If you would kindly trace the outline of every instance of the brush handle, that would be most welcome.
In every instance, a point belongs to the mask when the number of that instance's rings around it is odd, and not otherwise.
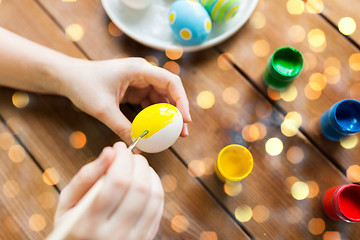
[[[103,175],[93,186],[77,204],[75,207],[68,211],[65,216],[61,221],[59,226],[55,228],[51,234],[47,237],[47,240],[61,240],[66,239],[66,238],[74,226],[85,212],[91,205],[101,190],[104,184],[105,177]]]

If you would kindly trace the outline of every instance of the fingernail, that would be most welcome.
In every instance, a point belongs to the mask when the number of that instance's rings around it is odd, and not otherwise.
[[[192,119],[190,114],[189,113],[188,117],[191,123]]]
[[[184,131],[185,135],[188,135],[188,128],[187,123],[184,123]]]

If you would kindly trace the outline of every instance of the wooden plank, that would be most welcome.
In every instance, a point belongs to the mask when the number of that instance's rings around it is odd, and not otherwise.
[[[223,52],[230,53],[234,62],[259,88],[263,94],[267,94],[268,90],[262,78],[268,59],[274,50],[285,45],[290,45],[300,50],[305,55],[305,68],[288,92],[282,93],[283,98],[274,102],[287,112],[296,111],[302,116],[302,128],[327,156],[333,159],[342,169],[347,170],[350,166],[359,164],[358,157],[360,150],[357,135],[352,142],[344,144],[348,149],[341,146],[339,142],[334,142],[326,139],[322,134],[319,127],[319,120],[322,114],[335,103],[346,98],[360,99],[357,88],[360,77],[360,72],[351,69],[348,62],[351,55],[359,51],[335,29],[326,22],[322,17],[315,14],[304,13],[300,15],[293,15],[288,12],[286,0],[280,1],[260,1],[258,6],[250,22],[229,41],[219,47]],[[322,91],[317,90],[325,76],[327,83]],[[318,30],[313,29],[320,29],[324,35],[317,35]],[[318,38],[309,38],[309,34]],[[325,43],[321,44],[321,39],[325,39]],[[319,43],[321,47],[313,47]],[[318,84],[308,84],[312,81]],[[277,99],[278,93],[272,99]]]
[[[267,237],[271,239],[311,239],[313,235],[308,228],[309,222],[314,218],[320,218],[325,222],[326,230],[339,231],[345,235],[359,234],[359,229],[352,225],[344,229],[345,223],[337,226],[322,213],[321,200],[326,190],[332,186],[348,183],[346,179],[301,133],[287,139],[280,131],[284,116],[273,108],[233,67],[226,70],[220,68],[212,52],[203,52],[192,59],[182,59],[182,69],[190,69],[182,72],[182,77],[190,99],[193,121],[189,128],[191,134],[188,138],[179,140],[174,148],[183,159],[188,163],[189,169],[194,169],[209,188],[227,207],[236,216],[239,206],[248,206],[254,211],[251,220],[243,223],[246,228],[257,238]],[[249,177],[242,181],[242,191],[235,197],[227,196],[222,183],[218,181],[214,175],[209,176],[197,166],[204,164],[211,169],[221,148],[232,143],[239,143],[248,146],[254,156],[254,168]],[[312,188],[313,193],[310,197],[303,200],[297,200],[290,194],[291,180],[305,182],[319,187],[318,191]],[[208,109],[202,109],[198,97],[203,91],[207,91],[214,95],[214,105]],[[282,152],[280,144],[274,144],[270,150],[280,150],[280,155],[271,156],[270,151],[265,149],[270,138],[278,138],[283,146]],[[258,208],[270,211],[268,218],[258,213]],[[246,131],[251,124],[256,124],[254,130]],[[297,211],[301,212],[297,219],[293,213]],[[247,143],[244,139],[257,141]]]
[[[233,69],[224,71],[217,66],[216,59],[216,53],[212,51],[207,51],[194,55],[189,55],[180,60],[181,74],[190,99],[193,118],[194,122],[190,126],[191,137],[179,141],[174,148],[189,166],[192,172],[199,173],[206,163],[206,169],[211,172],[214,160],[221,147],[234,141],[244,143],[239,134],[245,125],[261,121],[267,128],[266,140],[273,136],[283,140],[284,149],[279,157],[270,157],[264,150],[265,141],[261,140],[248,145],[254,154],[255,164],[253,172],[242,184],[242,192],[234,198],[226,195],[223,184],[216,179],[214,175],[201,175],[201,179],[216,196],[234,215],[237,207],[247,205],[254,211],[252,220],[243,224],[255,238],[286,239],[298,239],[315,237],[309,232],[307,225],[312,218],[322,218],[326,226],[326,231],[341,231],[345,235],[357,230],[344,224],[338,226],[324,216],[320,203],[322,195],[329,187],[338,184],[346,183],[344,176],[335,168],[300,134],[295,137],[286,139],[279,130],[282,119],[281,113],[274,111],[271,117],[263,115],[271,111],[271,106],[257,93],[251,87],[246,80]],[[314,197],[299,201],[294,199],[288,192],[289,188],[286,183],[290,181],[295,176],[301,181],[314,181],[320,189],[318,193],[313,193]],[[198,107],[196,102],[198,94],[204,90],[211,91],[215,96],[215,106],[209,110],[203,110]],[[299,165],[293,164],[286,160],[286,154],[290,148],[296,146],[304,153],[304,158]],[[241,97],[234,105],[227,105],[222,98],[223,91],[232,85]],[[56,5],[43,1],[49,11],[59,15],[56,11],[63,12],[68,6]],[[96,52],[93,48],[85,48],[85,42],[79,43],[89,55],[97,59]],[[100,41],[102,37],[106,39],[106,36],[98,36],[98,47],[106,50],[104,41]],[[270,213],[269,218],[262,214],[267,209]],[[98,23],[93,26],[97,29],[105,27]],[[235,133],[237,137],[231,139],[231,133]],[[236,212],[240,213],[242,208],[238,208]],[[102,54],[111,56],[111,52]],[[228,102],[235,100],[226,98]],[[226,62],[222,68],[227,68]],[[241,51],[248,51],[245,47]],[[112,52],[114,57],[117,52]],[[83,15],[87,15],[84,9]],[[321,172],[316,170],[322,168]],[[77,4],[82,4],[79,0]]]
[[[346,35],[347,35],[359,45],[360,45],[360,18],[359,14],[360,8],[358,1],[354,0],[340,1],[333,0],[323,1],[323,9],[315,4],[313,4],[315,9],[319,10],[323,10],[322,13],[325,16],[331,21],[339,28],[339,21],[343,18],[347,17],[352,18],[355,22],[355,32],[351,33],[353,29],[353,24],[349,21],[346,25],[346,19],[341,27]]]
[[[44,169],[54,169],[50,176],[55,184],[61,189],[65,186],[80,167],[100,153],[101,149],[118,141],[118,137],[102,124],[84,114],[74,110],[69,101],[62,98],[49,96],[40,96],[29,94],[29,103],[25,108],[17,109],[13,106],[11,101],[14,91],[7,89],[1,89],[0,113],[6,120],[8,125],[17,135]],[[189,176],[186,169],[169,150],[161,154],[147,156],[151,164],[162,177],[168,175],[163,180],[164,184],[173,185],[173,181],[169,183],[165,182],[167,178],[174,179],[178,182],[176,189],[166,194],[166,201],[164,219],[161,225],[158,237],[160,239],[196,239],[215,236],[221,239],[229,239],[233,237],[240,239],[248,239],[246,235],[236,223],[222,208],[203,187],[199,182]],[[81,131],[86,137],[86,145],[79,149],[73,148],[69,141],[70,135],[76,131]],[[20,5],[3,5],[3,11],[9,11],[13,13],[12,17],[22,18],[16,14]],[[54,32],[59,31],[55,26],[46,27],[40,24],[42,31]],[[60,48],[67,42],[64,35],[63,38],[54,43]],[[22,26],[14,26],[15,32],[21,34],[23,30]],[[28,0],[28,4],[34,9],[38,8],[34,2]],[[40,11],[36,14],[40,14],[44,21],[51,21]],[[184,223],[186,218],[189,222],[189,226],[183,230]],[[30,20],[27,27],[35,27]],[[30,19],[33,12],[28,11],[27,15]],[[222,218],[220,224],[218,218]],[[37,36],[32,36],[33,40]],[[188,194],[192,192],[197,194]]]
[[[0,124],[0,183],[1,187],[0,202],[0,220],[1,226],[0,239],[43,239],[52,229],[53,218],[58,198],[58,193],[53,186],[47,185],[43,180],[43,174],[19,143],[15,139],[12,134],[8,131],[2,122]]]

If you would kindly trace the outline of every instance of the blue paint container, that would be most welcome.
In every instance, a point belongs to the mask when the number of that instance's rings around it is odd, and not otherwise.
[[[360,102],[356,100],[352,99],[345,99],[335,104],[322,115],[320,122],[321,129],[323,133],[328,139],[336,141],[342,138],[347,136],[352,135],[360,131]]]

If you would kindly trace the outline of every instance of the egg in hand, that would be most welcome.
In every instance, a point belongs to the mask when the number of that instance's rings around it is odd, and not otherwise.
[[[170,104],[166,103],[158,103],[150,106],[144,109],[137,115],[133,121],[131,128],[131,137],[134,142],[146,129],[149,132],[140,140],[136,146],[139,149],[144,152],[153,153],[160,152],[170,147],[176,141],[180,134],[182,130],[183,124],[183,118],[179,110],[174,106]]]

